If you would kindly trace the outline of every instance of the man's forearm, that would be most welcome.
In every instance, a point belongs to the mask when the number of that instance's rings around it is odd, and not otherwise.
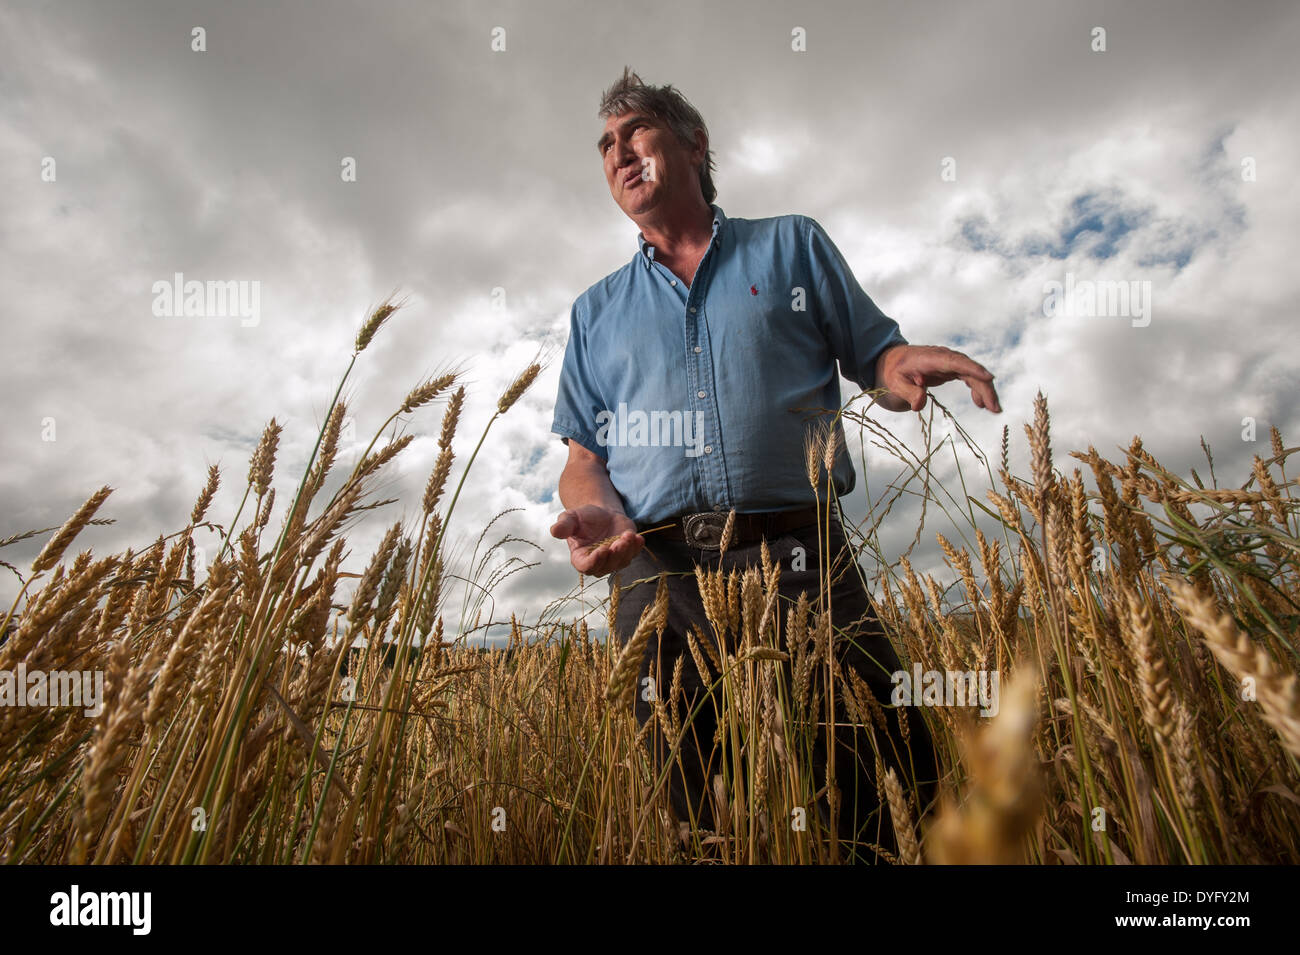
[[[600,463],[580,464],[571,461],[563,470],[558,483],[559,496],[565,509],[573,509],[586,505],[597,505],[619,514],[625,514],[622,500],[610,479],[606,467]]]

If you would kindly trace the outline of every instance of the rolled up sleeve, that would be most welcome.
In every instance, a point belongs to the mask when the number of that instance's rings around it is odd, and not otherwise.
[[[571,310],[570,333],[560,375],[557,398],[551,431],[566,441],[574,440],[603,459],[608,459],[607,450],[597,441],[596,434],[598,415],[605,407],[590,371],[583,318],[582,300],[578,299]]]
[[[908,344],[895,321],[882,313],[858,282],[843,256],[819,223],[810,217],[804,217],[805,246],[813,283],[812,297],[815,317],[834,355],[838,359],[843,376],[867,390],[875,387],[875,363],[880,354],[891,345]]]

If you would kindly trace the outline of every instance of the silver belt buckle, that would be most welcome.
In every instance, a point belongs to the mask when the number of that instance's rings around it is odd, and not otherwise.
[[[722,536],[728,516],[710,511],[687,515],[683,521],[683,532],[686,543],[692,547],[704,550],[720,550]]]

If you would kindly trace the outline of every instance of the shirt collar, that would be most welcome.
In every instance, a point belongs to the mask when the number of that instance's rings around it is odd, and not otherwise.
[[[710,207],[714,213],[712,237],[711,243],[720,243],[726,222],[726,217],[719,205],[710,203]],[[656,248],[647,242],[643,234],[638,232],[638,241],[641,260],[648,270],[652,265]]]

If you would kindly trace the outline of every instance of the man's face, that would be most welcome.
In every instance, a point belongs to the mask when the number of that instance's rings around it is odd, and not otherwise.
[[[698,163],[704,158],[703,133],[696,133],[699,141],[694,149],[686,148],[661,121],[648,114],[629,112],[608,118],[598,146],[610,194],[627,215],[634,216],[648,211],[677,195],[686,194],[693,187],[698,191]]]

